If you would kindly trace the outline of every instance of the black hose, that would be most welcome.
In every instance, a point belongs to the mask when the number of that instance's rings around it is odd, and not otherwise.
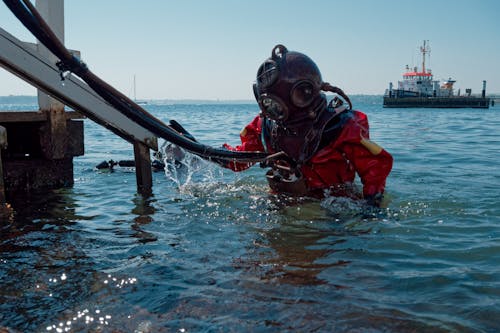
[[[140,106],[92,73],[81,60],[73,56],[59,40],[29,0],[4,0],[4,2],[14,14],[37,39],[51,51],[54,55],[60,59],[58,66],[63,74],[68,71],[74,73],[87,83],[93,90],[125,116],[150,131],[157,136],[175,144],[203,158],[219,163],[223,161],[257,162],[265,160],[268,154],[263,152],[244,152],[232,151],[221,148],[216,148],[200,143],[188,136],[181,133],[150,114]]]

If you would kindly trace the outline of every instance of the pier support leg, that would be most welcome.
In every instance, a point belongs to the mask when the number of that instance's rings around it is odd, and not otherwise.
[[[62,159],[66,156],[68,148],[68,141],[69,137],[67,129],[67,121],[64,109],[64,105],[60,105],[63,107],[58,108],[49,106],[49,110],[41,106],[41,111],[47,113],[47,121],[41,132],[41,145],[44,157],[51,160]],[[46,98],[58,103],[57,101],[53,100],[48,96],[43,96]]]
[[[6,199],[4,181],[3,170],[1,153],[0,151],[0,206],[2,206],[6,203]]]
[[[2,158],[2,154],[1,150],[7,147],[7,134],[6,129],[2,126],[0,126],[0,207],[5,205],[6,203],[5,189],[4,182],[3,165]]]
[[[152,173],[150,153],[148,146],[140,142],[134,142],[134,154],[136,169],[137,190],[141,195],[148,196],[152,195]]]

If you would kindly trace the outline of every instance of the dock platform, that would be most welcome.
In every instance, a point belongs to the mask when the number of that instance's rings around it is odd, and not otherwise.
[[[77,112],[69,112],[53,113],[41,111],[0,111],[0,126],[6,134],[4,147],[1,152],[0,160],[3,167],[3,184],[6,192],[20,191],[31,191],[40,189],[65,187],[73,185],[73,157],[84,155],[84,137],[83,116]]]

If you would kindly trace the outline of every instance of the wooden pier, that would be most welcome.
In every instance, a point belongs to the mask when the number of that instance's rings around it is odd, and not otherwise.
[[[149,131],[125,116],[105,101],[81,80],[69,74],[62,85],[59,69],[56,65],[57,60],[42,44],[31,44],[22,42],[0,27],[0,66],[37,88],[39,111],[24,112],[0,111],[0,205],[6,202],[6,192],[22,190],[27,191],[48,188],[57,188],[73,185],[73,157],[84,155],[84,131],[82,118],[87,117],[110,130],[132,144],[135,158],[137,186],[138,192],[146,196],[152,194],[152,175],[150,155],[150,149],[157,150],[157,138]],[[61,41],[64,41],[64,0],[36,0],[37,9],[51,27]]]
[[[2,180],[6,191],[29,191],[47,188],[56,188],[73,185],[73,166],[72,161],[74,156],[84,155],[84,146],[83,141],[84,137],[83,126],[82,115],[76,112],[49,112],[45,111],[31,112],[15,111],[0,112],[0,125],[5,132],[4,144],[1,153],[1,159],[3,163],[3,175]]]

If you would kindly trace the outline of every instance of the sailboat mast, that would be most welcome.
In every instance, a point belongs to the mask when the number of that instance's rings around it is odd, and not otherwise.
[[[136,77],[134,73],[133,80],[133,92],[134,102],[136,99]]]

